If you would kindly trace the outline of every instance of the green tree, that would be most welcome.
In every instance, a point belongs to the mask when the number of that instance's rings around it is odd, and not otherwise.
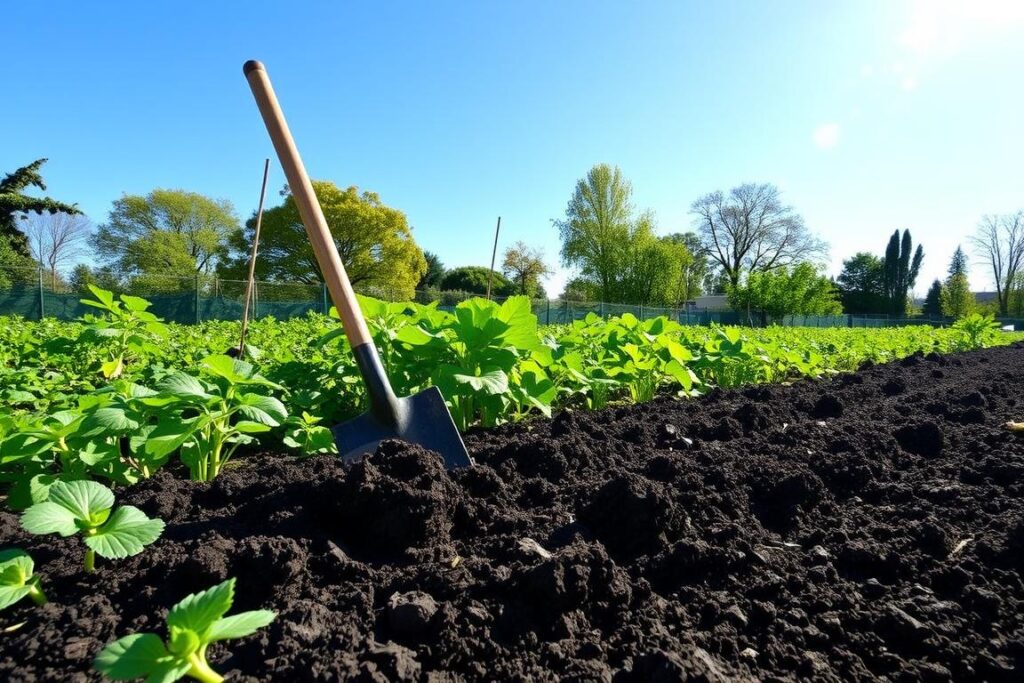
[[[230,202],[210,198],[198,193],[181,190],[155,189],[147,195],[125,195],[115,201],[106,223],[100,225],[92,240],[93,247],[99,257],[119,278],[130,279],[137,284],[145,282],[153,285],[151,289],[186,289],[194,287],[194,277],[199,274],[210,274],[227,254],[228,240],[240,233],[238,219]]]
[[[943,287],[941,294],[941,308],[944,315],[959,319],[973,313],[976,307],[976,301],[973,293],[971,292],[969,282],[966,275],[961,272],[950,276]]]
[[[819,272],[815,265],[805,262],[790,268],[786,267],[767,271],[756,271],[748,274],[742,284],[730,288],[728,294],[730,307],[738,311],[761,311],[776,320],[787,315],[837,315],[843,312],[834,283]]]
[[[42,191],[47,190],[39,169],[48,159],[41,158],[6,175],[0,182],[0,240],[10,244],[15,254],[25,257],[32,256],[27,236],[17,226],[18,219],[30,213],[64,213],[73,215],[81,213],[77,206],[68,204],[46,197],[31,197],[22,192],[30,187],[35,187]]]
[[[425,262],[427,267],[416,286],[416,290],[437,289],[446,271],[438,255],[432,252],[424,251],[423,253]]]
[[[39,264],[33,259],[18,253],[8,240],[0,238],[0,290],[10,290],[14,284],[20,284],[37,283],[39,275]]]
[[[330,181],[313,181],[312,185],[350,281],[359,290],[395,299],[411,299],[417,285],[427,269],[426,259],[414,239],[406,216],[402,211],[385,205],[377,194],[352,186],[343,190]],[[261,280],[322,284],[323,277],[291,193],[285,188],[282,192],[283,203],[264,212],[255,274]],[[256,221],[254,216],[247,223],[243,232],[232,237],[230,244],[236,255],[220,272],[224,278],[244,279]]]
[[[478,266],[464,266],[456,268],[447,271],[440,284],[440,290],[445,291],[455,291],[471,293],[483,296],[487,291],[488,274],[492,276],[492,296],[508,296],[516,293],[516,286],[499,272]]]
[[[948,276],[961,275],[968,275],[968,258],[959,244],[952,257],[948,271]]]
[[[926,316],[938,316],[942,315],[941,294],[942,296],[943,286],[941,280],[935,279],[931,285],[927,293],[922,306],[922,314]]]
[[[566,208],[565,219],[553,222],[559,230],[562,243],[561,256],[563,265],[579,269],[580,277],[594,284],[596,295],[603,301],[618,301],[621,293],[621,276],[628,263],[629,247],[636,230],[631,201],[632,186],[623,176],[620,169],[606,164],[599,164],[591,168],[585,177],[579,180]]]
[[[897,229],[890,238],[883,263],[883,287],[889,306],[889,313],[898,316],[905,316],[907,312],[908,294],[916,282],[923,258],[923,250],[920,244],[914,252],[910,230],[905,230],[901,238]]]
[[[884,291],[883,278],[883,262],[876,256],[867,252],[860,252],[843,262],[843,269],[836,282],[840,290],[843,309],[848,313],[877,313],[886,312],[888,308],[888,299]]]
[[[671,305],[679,305],[702,294],[704,290],[704,285],[709,273],[708,259],[699,237],[693,232],[671,234],[662,239],[676,246],[674,256],[679,268],[678,278],[675,285],[670,291],[667,303]]]
[[[504,254],[502,270],[504,274],[514,285],[517,294],[522,294],[537,298],[538,291],[542,291],[541,279],[551,274],[551,269],[545,264],[542,250],[530,247],[525,242],[519,241],[507,248]]]

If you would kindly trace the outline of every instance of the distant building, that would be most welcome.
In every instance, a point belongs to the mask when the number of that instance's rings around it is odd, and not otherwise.
[[[730,310],[727,299],[727,295],[722,294],[707,295],[699,296],[686,304],[696,309],[719,310]]]

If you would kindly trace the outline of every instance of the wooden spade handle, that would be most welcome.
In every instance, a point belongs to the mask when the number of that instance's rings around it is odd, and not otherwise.
[[[339,312],[344,330],[353,349],[359,346],[372,343],[372,339],[321,209],[263,64],[251,59],[245,63],[243,69],[284,171],[293,197],[334,304]]]

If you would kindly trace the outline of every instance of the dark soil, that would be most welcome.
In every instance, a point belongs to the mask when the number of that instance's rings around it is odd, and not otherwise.
[[[302,461],[271,455],[250,458],[209,485],[184,481],[164,472],[120,497],[168,521],[163,538],[140,556],[116,563],[102,561],[95,576],[80,573],[81,548],[74,539],[32,538],[21,532],[15,514],[0,513],[0,544],[31,550],[52,602],[40,609],[25,601],[1,614],[2,626],[25,623],[0,635],[0,681],[92,681],[91,659],[106,642],[138,630],[160,630],[167,606],[232,575],[239,580],[235,610],[273,608],[280,616],[258,635],[209,651],[214,667],[238,680],[312,681],[599,680],[629,681],[816,680],[1024,681],[1024,436],[1002,429],[1004,421],[1024,418],[1024,345],[954,356],[919,356],[827,380],[714,392],[702,399],[575,413],[472,435],[466,440],[479,465],[449,475],[430,452],[388,442],[371,459],[347,469],[328,457]]]

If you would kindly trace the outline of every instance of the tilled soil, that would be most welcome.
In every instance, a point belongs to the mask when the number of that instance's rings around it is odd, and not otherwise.
[[[714,392],[705,398],[574,413],[471,435],[466,439],[478,466],[449,474],[429,452],[392,442],[362,463],[346,468],[331,458],[252,457],[208,485],[188,482],[164,471],[120,497],[167,521],[164,537],[141,555],[115,563],[101,560],[96,575],[83,575],[79,541],[21,533],[16,515],[0,513],[0,546],[23,546],[34,555],[52,603],[40,609],[26,601],[0,614],[1,626],[24,625],[0,634],[0,681],[96,681],[90,661],[105,643],[134,631],[161,630],[167,606],[233,575],[239,581],[235,609],[272,608],[279,618],[256,636],[210,649],[212,666],[238,681],[675,680],[1024,680],[1024,436],[1002,428],[1005,421],[1024,418],[1024,344],[1011,347],[946,357],[919,356],[827,380]]]

